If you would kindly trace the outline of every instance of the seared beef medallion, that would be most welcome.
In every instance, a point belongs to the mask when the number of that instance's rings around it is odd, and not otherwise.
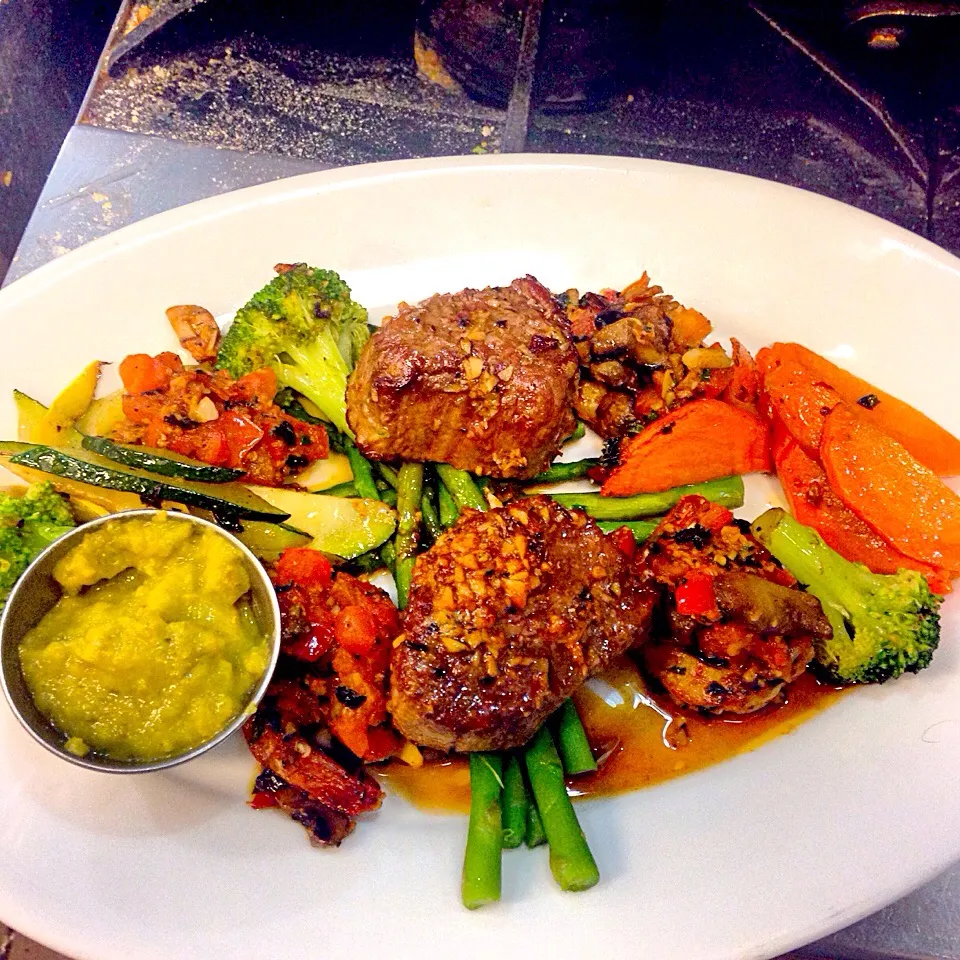
[[[362,452],[370,458],[442,462],[483,475],[504,478],[530,478],[546,468],[576,424],[572,409],[577,383],[578,362],[566,319],[548,290],[531,276],[515,280],[510,286],[436,295],[415,306],[401,303],[396,316],[387,318],[365,346],[349,384],[347,394],[347,418]]]
[[[486,512],[467,510],[457,524],[416,560],[403,627],[392,652],[390,709],[395,727],[417,744],[442,750],[503,750],[523,744],[574,689],[630,647],[641,644],[647,637],[657,593],[593,521],[581,512],[569,512],[545,496],[516,501]]]

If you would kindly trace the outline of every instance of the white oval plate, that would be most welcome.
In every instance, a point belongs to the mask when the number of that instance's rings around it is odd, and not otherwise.
[[[0,709],[0,917],[32,937],[74,956],[104,960],[375,955],[436,957],[597,956],[606,951],[669,960],[743,960],[771,956],[837,929],[911,890],[960,857],[960,607],[955,597],[945,607],[943,644],[931,669],[880,688],[858,690],[795,731],[747,755],[652,789],[577,807],[603,874],[600,886],[585,894],[562,894],[551,881],[545,851],[507,853],[502,905],[469,914],[458,902],[464,819],[422,814],[394,796],[337,851],[312,850],[300,828],[281,815],[244,806],[253,767],[239,738],[191,764],[165,774],[114,777],[82,771],[54,759],[21,731],[5,706]],[[0,294],[0,437],[14,435],[13,386],[46,400],[88,361],[173,347],[163,308],[175,303],[200,302],[219,314],[233,309],[270,277],[273,263],[303,260],[342,271],[360,301],[379,310],[438,291],[505,283],[528,271],[553,288],[623,286],[645,270],[678,299],[707,313],[721,335],[737,335],[752,348],[775,339],[796,339],[862,373],[960,432],[955,363],[960,314],[960,261],[897,227],[822,197],[747,177],[649,161],[541,156],[402,162],[304,176],[206,200],[129,227],[38,270]],[[755,508],[776,488],[759,484],[752,491]]]

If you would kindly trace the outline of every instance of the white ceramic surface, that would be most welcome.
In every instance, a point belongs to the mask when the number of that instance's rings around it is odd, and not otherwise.
[[[544,851],[506,853],[502,905],[469,914],[457,902],[464,820],[424,815],[394,796],[337,851],[311,850],[301,829],[282,816],[244,806],[253,766],[237,738],[185,767],[162,774],[120,779],[71,768],[36,745],[0,706],[0,917],[34,938],[75,956],[99,960],[351,956],[565,957],[642,956],[666,960],[744,960],[771,956],[852,922],[917,886],[960,856],[960,603],[945,604],[943,646],[930,670],[879,688],[857,691],[792,733],[737,759],[655,788],[578,808],[604,877],[598,888],[580,895],[563,894],[551,883]],[[623,286],[647,269],[656,282],[753,348],[774,339],[797,339],[862,373],[960,432],[955,386],[956,337],[960,318],[960,261],[903,230],[822,197],[741,176],[654,162],[582,157],[516,157],[404,162],[311,175],[209,199],[127,228],[37,271],[0,294],[0,435],[12,436],[15,415],[8,391],[15,385],[45,401],[90,358],[117,360],[129,352],[172,348],[163,310],[173,303],[196,302],[226,313],[269,278],[274,262],[304,260],[341,271],[360,300],[381,313],[396,302],[469,285],[500,284],[528,271],[553,288]],[[747,514],[778,496],[775,482],[752,484]]]

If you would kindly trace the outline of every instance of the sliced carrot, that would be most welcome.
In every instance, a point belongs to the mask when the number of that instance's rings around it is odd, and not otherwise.
[[[897,440],[919,461],[941,476],[960,475],[960,440],[910,405],[881,390],[805,347],[795,343],[776,343],[757,356],[762,366],[775,362],[801,363],[819,380],[830,385],[847,403],[860,403],[864,418],[882,429]]]
[[[774,456],[777,473],[792,512],[798,521],[815,529],[829,546],[850,561],[861,563],[876,573],[895,573],[899,568],[915,569],[924,574],[935,592],[944,593],[950,590],[950,572],[906,556],[889,544],[844,504],[831,487],[823,468],[805,453],[792,438],[779,446],[775,427]]]
[[[642,492],[657,492],[677,486],[738,474],[770,470],[768,429],[759,416],[716,399],[699,399],[688,403],[655,421],[623,444],[619,463],[601,488],[604,495],[629,495]]]
[[[763,407],[773,419],[779,421],[809,454],[816,456],[820,447],[825,418],[842,401],[839,395],[828,385],[818,380],[802,365],[795,362],[785,361],[768,365],[763,374]],[[760,352],[758,360],[763,370],[764,351]]]
[[[821,457],[829,483],[845,504],[883,538],[907,555],[923,562],[953,570],[960,570],[960,498],[931,470],[916,460],[904,446],[871,422],[854,407],[844,403],[835,408],[826,419],[821,448]]]

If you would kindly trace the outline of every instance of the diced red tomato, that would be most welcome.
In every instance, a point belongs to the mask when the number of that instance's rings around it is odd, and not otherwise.
[[[712,578],[708,575],[700,573],[691,573],[675,589],[675,604],[678,613],[689,616],[715,618],[720,616],[714,593]]]
[[[279,582],[312,585],[329,586],[332,580],[333,572],[332,564],[320,553],[308,547],[296,547],[285,550],[277,562],[277,578]]]
[[[225,410],[215,422],[223,435],[232,462],[242,462],[244,457],[256,447],[263,438],[265,433],[264,429],[251,418],[240,410]]]
[[[359,605],[349,605],[340,611],[336,617],[334,630],[337,643],[344,649],[351,653],[362,655],[371,652],[377,640],[377,625],[368,607]]]
[[[255,791],[248,803],[250,807],[256,810],[272,808],[278,806],[278,802],[272,794],[265,792]]]
[[[628,559],[632,559],[636,553],[636,540],[631,530],[628,527],[624,526],[614,530],[608,535],[620,552],[624,554]]]
[[[171,377],[178,367],[182,370],[182,364],[176,354],[166,352],[155,357],[145,354],[134,354],[127,357],[120,363],[119,372],[124,386],[129,393],[140,394],[169,388]]]

